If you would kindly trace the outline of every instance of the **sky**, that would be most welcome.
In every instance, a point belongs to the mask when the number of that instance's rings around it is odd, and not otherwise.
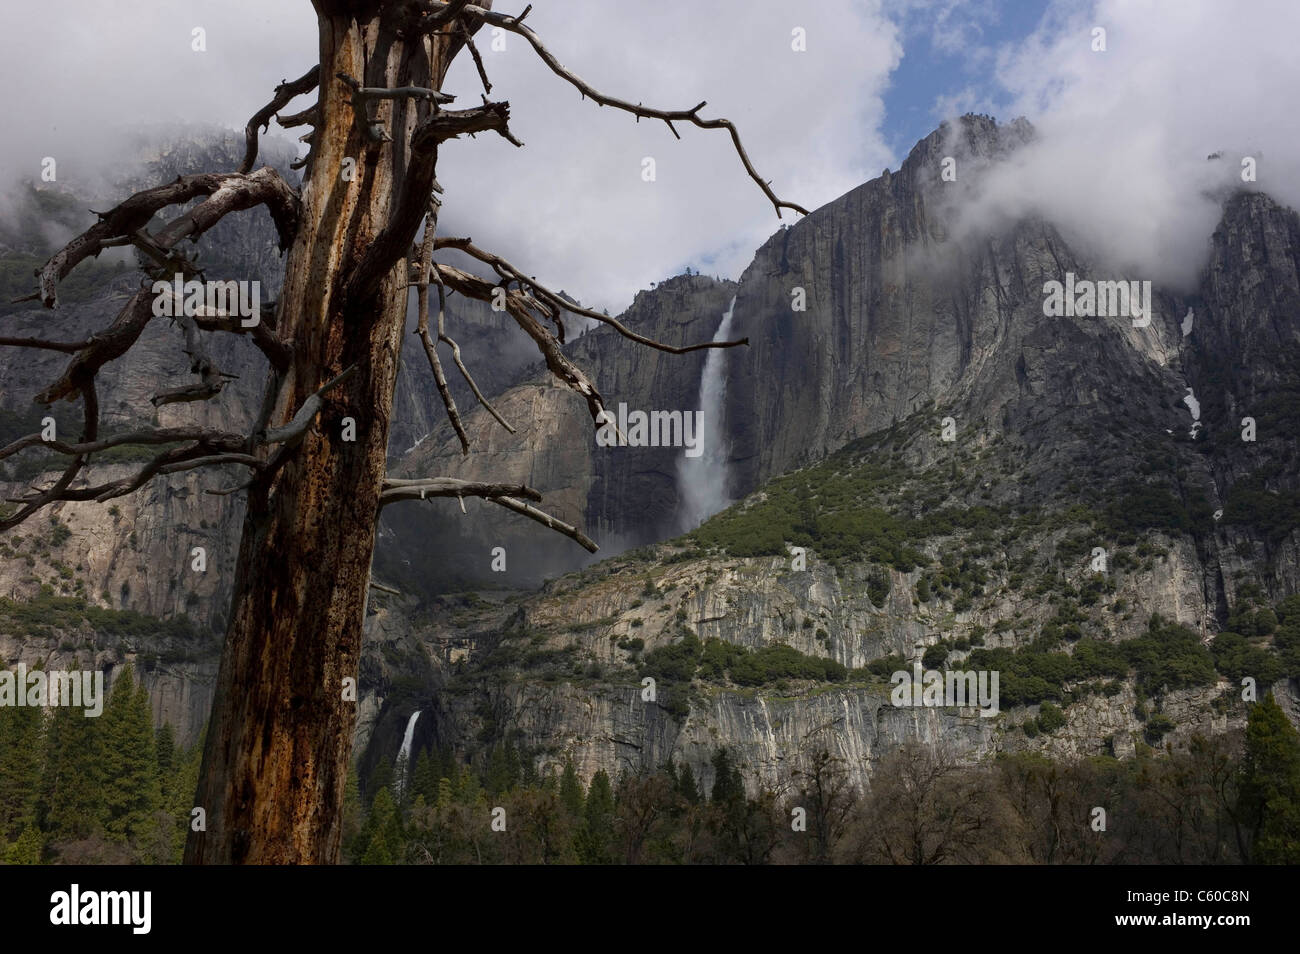
[[[1041,137],[1015,164],[990,177],[967,221],[973,227],[1028,213],[1052,216],[1081,244],[1175,285],[1194,275],[1215,221],[1214,191],[1230,181],[1242,155],[1258,158],[1259,188],[1300,207],[1300,133],[1295,102],[1300,70],[1292,45],[1300,30],[1300,4],[1292,0],[831,0],[810,4],[755,0],[633,2],[629,0],[535,0],[528,23],[574,72],[609,94],[672,109],[708,100],[702,115],[732,118],[759,173],[785,198],[814,209],[899,163],[942,119],[969,111],[993,114],[1002,123],[1024,114]],[[686,269],[737,279],[759,245],[796,213],[777,214],[740,165],[725,132],[679,125],[680,142],[662,125],[596,106],[546,69],[523,39],[509,34],[499,50],[485,33],[479,39],[496,98],[512,102],[512,129],[525,149],[488,135],[442,147],[438,174],[445,191],[441,231],[471,236],[545,283],[616,314],[637,291]],[[241,128],[281,80],[302,74],[316,59],[316,20],[308,0],[46,0],[41,4],[6,4],[0,14],[0,77],[5,89],[0,186],[39,174],[42,157],[55,156],[61,184],[91,179],[118,160],[116,148],[132,125],[188,122]],[[460,105],[478,103],[481,87],[469,57],[460,57],[444,85]],[[1106,30],[1106,50],[1094,50],[1096,28]],[[654,181],[644,180],[645,159],[654,159]],[[204,50],[195,50],[194,30],[203,29]]]

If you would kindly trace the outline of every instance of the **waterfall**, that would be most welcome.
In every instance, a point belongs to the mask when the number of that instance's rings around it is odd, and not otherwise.
[[[699,395],[701,455],[695,458],[682,457],[678,464],[678,477],[681,529],[687,532],[731,503],[727,495],[727,463],[729,448],[723,425],[725,409],[727,349],[708,349],[702,375]],[[714,335],[713,341],[725,340],[730,336],[736,300],[734,295]]]
[[[404,790],[407,780],[406,776],[411,771],[410,756],[415,726],[420,714],[419,709],[411,714],[407,724],[402,743],[397,757],[396,764],[399,776],[395,781],[396,787],[399,793]]]

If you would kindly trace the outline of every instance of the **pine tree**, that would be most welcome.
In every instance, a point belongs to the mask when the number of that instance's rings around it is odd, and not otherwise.
[[[16,841],[10,845],[5,853],[5,862],[12,865],[37,865],[41,863],[43,851],[43,840],[41,834],[34,824],[28,824]]]
[[[109,834],[119,839],[135,839],[148,828],[160,804],[157,762],[148,693],[143,686],[135,686],[132,668],[128,665],[117,680],[104,716],[103,752],[105,775],[102,797],[106,810],[105,827]]]
[[[45,723],[43,710],[39,707],[0,706],[0,841],[15,838],[35,819],[45,742]]]
[[[171,723],[165,722],[158,728],[155,734],[155,749],[160,789],[165,789],[173,772],[173,762],[175,755],[175,735]]]
[[[437,784],[438,778],[435,774],[433,762],[428,749],[423,749],[415,756],[414,771],[412,777],[412,787],[413,795],[423,796],[427,805],[437,798]]]
[[[743,803],[745,799],[743,780],[738,769],[732,761],[728,751],[725,747],[718,750],[712,761],[715,772],[715,779],[711,795],[711,801],[722,806],[729,807],[738,802]]]
[[[1245,758],[1243,763],[1240,802],[1241,812],[1253,834],[1252,861],[1265,864],[1300,864],[1300,737],[1270,692],[1263,701],[1251,707],[1248,719]]]
[[[82,707],[61,706],[55,708],[48,724],[46,754],[41,785],[46,830],[55,839],[83,837],[95,831],[103,824],[104,804],[101,795],[104,777],[104,765],[101,752],[102,722],[106,716],[87,717]],[[75,659],[72,667],[80,666]]]
[[[688,763],[683,763],[677,771],[677,783],[676,788],[678,793],[689,805],[698,805],[702,797],[692,769]]]
[[[174,769],[165,783],[163,806],[175,823],[173,846],[173,861],[178,864],[182,859],[185,842],[194,820],[193,812],[206,732],[206,727],[194,745],[173,756]]]
[[[365,800],[367,807],[371,806],[380,791],[385,790],[390,790],[390,796],[395,775],[393,765],[386,759],[380,759],[371,772],[368,784],[365,789]]]
[[[403,840],[397,810],[388,788],[384,787],[377,792],[362,834],[362,842],[365,846],[360,863],[364,865],[386,865],[400,863],[402,854]]]
[[[582,817],[585,803],[585,797],[581,781],[571,760],[567,760],[559,783],[559,798],[571,822],[575,822]]]
[[[507,742],[493,747],[490,753],[484,786],[490,794],[497,795],[510,791],[518,784],[521,776],[521,765],[518,751],[512,743]]]
[[[612,787],[608,776],[602,768],[596,772],[589,788],[584,813],[584,824],[578,838],[578,849],[583,862],[589,864],[609,864],[613,858],[612,850],[614,831],[615,804]]]
[[[362,827],[362,811],[359,778],[355,762],[349,768],[346,783],[344,799],[342,829],[343,856],[345,862],[350,862],[355,858]]]
[[[712,761],[715,772],[715,778],[710,800],[716,811],[716,818],[725,851],[736,860],[741,858],[749,806],[740,772],[732,761],[728,751],[725,747],[718,750]]]

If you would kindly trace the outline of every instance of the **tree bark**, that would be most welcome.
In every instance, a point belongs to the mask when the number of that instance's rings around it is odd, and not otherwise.
[[[345,699],[345,680],[357,678],[365,607],[407,298],[406,255],[358,293],[352,278],[383,232],[390,248],[409,248],[420,221],[397,209],[402,192],[432,179],[436,155],[413,156],[411,133],[434,106],[426,99],[406,97],[373,101],[368,108],[392,140],[376,143],[366,133],[366,117],[354,116],[350,88],[335,75],[342,72],[369,87],[439,87],[460,44],[449,37],[418,37],[405,28],[411,5],[380,0],[317,0],[320,40],[318,123],[303,185],[300,227],[289,253],[277,329],[295,352],[283,379],[272,379],[274,407],[269,424],[284,423],[321,384],[351,366],[356,371],[328,394],[316,424],[278,466],[250,486],[234,593],[195,805],[206,813],[206,831],[190,831],[186,863],[337,863],[341,846],[341,809],[356,716],[354,696]],[[344,440],[344,417],[355,420],[355,441]]]

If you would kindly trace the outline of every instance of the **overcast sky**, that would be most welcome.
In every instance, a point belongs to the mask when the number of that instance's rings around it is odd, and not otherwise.
[[[707,100],[704,116],[726,115],[738,124],[753,162],[781,195],[813,209],[900,162],[913,143],[946,116],[974,109],[1007,121],[1023,113],[1043,131],[1043,142],[1017,167],[989,184],[980,217],[1036,211],[1066,218],[1077,236],[1173,281],[1186,277],[1213,227],[1213,207],[1200,194],[1224,177],[1203,161],[1208,152],[1259,156],[1260,188],[1300,205],[1296,95],[1300,87],[1300,4],[1294,0],[1098,0],[1094,3],[829,0],[806,4],[760,0],[637,2],[624,0],[535,0],[529,23],[572,70],[610,94],[676,109]],[[504,52],[480,38],[495,97],[512,102],[512,127],[526,149],[489,136],[445,146],[440,157],[445,229],[471,235],[546,282],[616,312],[639,290],[687,267],[735,278],[781,220],[741,167],[725,133],[679,126],[680,143],[662,126],[595,106],[546,70],[521,38],[508,35]],[[44,0],[40,5],[8,3],[0,13],[0,78],[6,91],[0,169],[6,181],[36,175],[43,155],[57,157],[61,184],[92,176],[130,123],[189,122],[242,126],[282,79],[300,76],[317,56],[315,19],[308,0]],[[477,102],[480,88],[470,60],[462,57],[445,86],[465,104]],[[1090,49],[1095,26],[1107,29],[1107,52]],[[641,179],[645,157],[656,159],[656,182]],[[206,52],[191,49],[195,27],[206,30]],[[806,31],[806,51],[791,49],[794,28]]]

